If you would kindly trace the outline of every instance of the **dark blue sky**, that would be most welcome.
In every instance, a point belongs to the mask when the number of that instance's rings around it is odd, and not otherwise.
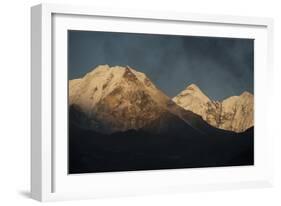
[[[180,36],[168,35],[138,34],[120,33],[85,31],[68,31],[68,63],[69,79],[81,77],[98,65],[103,64],[124,66],[128,65],[145,74],[162,90],[171,97],[175,96],[193,82],[200,87],[203,92],[211,98],[216,100],[220,100],[233,95],[238,95],[245,91],[253,93],[254,53],[254,40],[250,39],[219,38],[207,37]]]

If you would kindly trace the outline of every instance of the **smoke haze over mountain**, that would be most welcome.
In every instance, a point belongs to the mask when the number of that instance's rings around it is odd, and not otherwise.
[[[81,77],[98,65],[102,64],[117,65],[129,65],[136,68],[141,68],[144,73],[162,90],[171,97],[175,96],[187,85],[194,83],[204,90],[207,95],[213,99],[218,100],[224,99],[229,96],[238,95],[245,91],[253,92],[253,78],[254,62],[253,54],[254,40],[247,39],[220,38],[164,35],[139,34],[83,31],[68,31],[68,63],[69,79],[73,79]]]

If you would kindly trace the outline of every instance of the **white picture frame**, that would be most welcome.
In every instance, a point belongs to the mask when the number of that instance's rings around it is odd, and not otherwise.
[[[220,189],[229,189],[259,187],[269,187],[273,185],[273,134],[269,132],[269,125],[267,125],[267,109],[271,97],[263,98],[260,94],[264,92],[263,84],[267,84],[267,89],[271,87],[271,81],[273,74],[273,20],[268,18],[227,16],[217,15],[208,15],[184,13],[174,13],[143,11],[123,10],[111,8],[94,8],[90,7],[50,4],[41,4],[31,8],[31,68],[32,78],[31,92],[32,96],[31,103],[32,112],[31,119],[32,126],[31,131],[31,197],[37,200],[42,201],[77,199],[100,197],[157,193],[167,193],[191,191],[204,191]],[[67,155],[65,138],[57,138],[60,134],[64,135],[66,129],[63,125],[65,113],[59,113],[60,109],[55,109],[63,106],[67,86],[65,72],[66,63],[65,58],[66,44],[64,40],[65,31],[69,28],[75,28],[88,30],[99,29],[107,31],[124,31],[164,33],[165,23],[175,27],[174,34],[186,34],[188,26],[194,26],[195,35],[238,37],[249,37],[257,39],[257,43],[255,47],[255,109],[255,134],[257,138],[255,145],[255,165],[250,167],[242,167],[166,170],[131,172],[123,172],[102,174],[68,175],[65,168]],[[152,30],[155,22],[162,24],[157,30]],[[140,24],[134,27],[127,27],[132,24]],[[116,20],[121,24],[116,27]]]

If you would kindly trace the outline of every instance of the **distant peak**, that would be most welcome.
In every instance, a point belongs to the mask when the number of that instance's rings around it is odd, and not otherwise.
[[[190,84],[190,85],[186,87],[186,89],[181,92],[177,97],[178,98],[190,98],[190,96],[198,98],[205,102],[207,102],[211,100],[202,92],[198,86],[194,84]]]
[[[133,69],[129,66],[127,64],[125,68],[129,70]]]
[[[110,66],[106,64],[104,65],[99,65],[92,70],[91,72],[97,71],[96,72],[108,71],[110,68]]]
[[[131,80],[129,81],[134,81],[138,80],[138,79],[135,74],[131,69],[129,66],[126,66],[124,69],[123,77],[126,79]]]
[[[199,87],[195,84],[191,84],[185,88],[187,89],[185,90],[192,90],[197,91],[201,91]]]
[[[130,73],[132,73],[131,67],[127,66],[125,68],[125,72]]]
[[[244,97],[253,97],[253,94],[249,93],[251,92],[245,91],[239,96]]]

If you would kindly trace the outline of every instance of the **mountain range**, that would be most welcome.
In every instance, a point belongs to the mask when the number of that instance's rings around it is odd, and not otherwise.
[[[189,86],[173,99],[163,92],[144,74],[130,67],[100,65],[81,78],[69,80],[69,115],[68,170],[70,174],[81,173],[125,171],[185,168],[254,165],[254,132],[252,115],[253,111],[253,95],[246,92],[238,96],[231,97],[220,102],[210,100],[195,84]]]
[[[254,125],[253,117],[254,111],[253,112],[254,104],[254,98],[252,94],[248,92],[244,92],[239,96],[232,96],[222,101],[215,101],[208,98],[195,84],[190,84],[186,89],[181,92],[172,100],[178,104],[178,105],[199,115],[207,122],[211,125],[218,128],[226,130],[238,132],[242,132],[246,130]]]
[[[72,115],[73,121],[77,126],[85,129],[89,129],[103,133],[111,133],[133,129],[137,130],[147,128],[155,121],[164,122],[169,118],[178,118],[195,129],[206,130],[213,130],[208,125],[220,129],[237,132],[243,132],[253,126],[253,95],[248,92],[244,92],[239,96],[233,96],[221,101],[213,101],[208,97],[194,84],[190,85],[175,97],[171,98],[155,86],[151,80],[143,73],[137,71],[129,66],[123,67],[119,66],[111,67],[107,65],[100,65],[80,79],[69,80],[69,104]],[[164,129],[163,124],[160,128]]]

